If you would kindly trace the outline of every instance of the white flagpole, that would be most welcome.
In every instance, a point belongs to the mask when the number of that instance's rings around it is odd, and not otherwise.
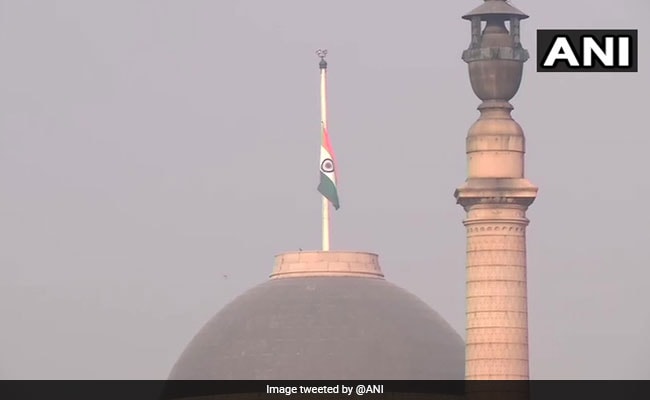
[[[327,54],[327,50],[318,50],[317,55],[321,58],[320,67],[321,85],[320,89],[321,93],[321,118],[324,129],[327,129],[327,107],[326,84],[326,74],[327,64],[324,59]],[[330,219],[329,215],[330,207],[330,201],[324,196],[322,196],[322,251],[329,251],[330,247]]]

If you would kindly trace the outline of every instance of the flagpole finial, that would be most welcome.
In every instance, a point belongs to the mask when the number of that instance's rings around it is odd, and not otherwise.
[[[325,58],[327,55],[328,51],[325,49],[320,49],[316,51],[316,54],[321,60],[319,64],[320,69],[326,69],[327,67],[327,61],[326,63]]]

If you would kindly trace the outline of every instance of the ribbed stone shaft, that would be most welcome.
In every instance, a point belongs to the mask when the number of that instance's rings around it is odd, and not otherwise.
[[[483,101],[478,108],[481,115],[469,130],[466,141],[468,177],[465,183],[456,190],[455,196],[468,214],[464,222],[467,230],[466,297],[466,380],[529,380],[526,251],[526,210],[536,197],[537,188],[526,179],[524,166],[525,140],[523,129],[511,116],[512,106],[509,102],[519,89],[524,63],[529,56],[519,42],[519,21],[527,16],[504,1],[484,1],[486,2],[462,18],[472,21],[472,38],[469,48],[463,52],[463,60],[467,62],[473,91]],[[508,21],[510,30],[505,26]]]
[[[465,224],[467,231],[467,304],[466,375],[467,379],[496,379],[501,380],[528,379],[527,295],[526,280],[526,250],[525,229],[527,222],[522,207],[512,206],[501,208],[487,205],[483,207],[475,206],[469,212]]]

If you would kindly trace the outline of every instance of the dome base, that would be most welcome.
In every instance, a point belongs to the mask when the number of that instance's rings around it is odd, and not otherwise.
[[[358,276],[380,278],[384,277],[378,261],[378,255],[373,253],[344,251],[302,251],[298,252],[289,252],[280,254],[275,257],[275,265],[270,276],[272,279],[294,277],[321,276]]]

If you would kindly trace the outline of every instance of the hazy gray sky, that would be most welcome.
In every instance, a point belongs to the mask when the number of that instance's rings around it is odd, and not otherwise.
[[[329,130],[339,162],[341,209],[333,215],[332,248],[378,252],[387,278],[421,297],[464,335],[465,236],[462,211],[451,194],[465,179],[465,135],[479,114],[461,53],[470,43],[470,24],[459,17],[481,3],[477,0],[448,1],[180,0],[46,1],[0,0],[0,378],[164,379],[192,335],[215,313],[238,294],[267,279],[276,253],[320,246],[320,198],[317,190],[320,135],[318,48],[329,49]],[[519,0],[512,3],[532,17],[522,23],[522,41],[531,54],[513,114],[527,134],[527,177],[541,189],[529,213],[528,245],[531,378],[650,378],[650,291],[649,214],[643,205],[650,199],[648,110],[650,3],[646,0]],[[639,28],[639,74],[544,74],[535,72],[536,28]]]

